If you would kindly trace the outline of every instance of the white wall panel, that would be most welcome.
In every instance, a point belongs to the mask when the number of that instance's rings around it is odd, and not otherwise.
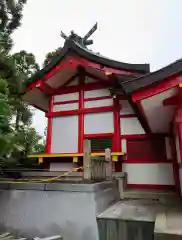
[[[130,105],[128,101],[126,100],[120,100],[121,108],[120,114],[124,115],[129,114],[134,114],[133,110]]]
[[[124,163],[122,167],[122,170],[128,174],[128,184],[145,184],[164,185],[174,185],[173,165],[169,163],[159,163],[145,164],[141,163],[131,164]]]
[[[73,110],[78,109],[78,103],[71,103],[67,104],[63,104],[55,105],[53,106],[53,110],[54,112],[61,111]]]
[[[181,163],[181,159],[180,150],[179,139],[178,134],[176,131],[175,137],[175,141],[176,149],[177,159],[178,163]]]
[[[181,197],[182,195],[182,168],[180,168],[179,171],[180,185],[181,193]]]
[[[50,163],[50,171],[69,171],[73,168],[77,167],[77,164],[73,163]]]
[[[75,116],[71,116],[59,117],[53,118],[52,123],[52,136],[51,153],[73,153],[78,152],[78,116],[73,115]]]
[[[121,134],[125,135],[138,134],[145,134],[145,132],[140,123],[138,119],[136,118],[120,118]]]
[[[85,108],[99,107],[108,106],[112,106],[113,104],[113,99],[104,99],[106,100],[102,100],[90,101],[86,101],[84,104]]]
[[[122,152],[126,153],[127,151],[127,144],[126,139],[122,139],[121,142],[121,148]]]
[[[54,102],[65,101],[74,100],[78,100],[79,98],[79,93],[77,92],[73,93],[69,93],[67,94],[55,95],[54,98]]]
[[[105,133],[113,133],[114,129],[113,122],[113,112],[107,112],[103,113],[99,113],[89,114],[85,114],[84,123],[84,133],[87,134]]]
[[[99,90],[95,90],[85,91],[84,94],[84,98],[91,98],[105,96],[110,96],[110,91],[107,89],[97,89]]]
[[[175,95],[177,91],[177,89],[175,88],[173,88],[153,96],[142,100],[141,103],[144,112],[152,131],[157,133],[167,133],[169,130],[170,126],[170,122],[171,122],[174,115],[174,113],[175,107],[171,106],[168,107],[164,106],[163,105],[163,100]]]

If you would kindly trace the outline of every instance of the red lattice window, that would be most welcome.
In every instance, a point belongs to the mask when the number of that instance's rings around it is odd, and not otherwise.
[[[150,160],[162,160],[166,159],[166,155],[165,140],[164,138],[143,138],[139,139],[128,139],[127,142],[127,155],[128,160],[132,159],[143,160],[141,159]]]

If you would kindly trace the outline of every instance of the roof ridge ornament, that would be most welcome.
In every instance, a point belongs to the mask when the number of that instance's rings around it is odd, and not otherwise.
[[[88,39],[97,29],[97,21],[94,25],[87,33],[83,38],[78,35],[72,30],[69,36],[68,36],[63,32],[61,30],[61,37],[65,39],[66,40],[73,40],[81,45],[81,46],[86,47],[88,46],[86,45],[90,45],[93,44],[93,40],[88,40]]]

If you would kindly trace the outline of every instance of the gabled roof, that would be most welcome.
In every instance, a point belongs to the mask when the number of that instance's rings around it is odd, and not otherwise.
[[[130,94],[136,91],[138,91],[151,86],[154,84],[160,83],[162,81],[168,78],[173,75],[173,76],[182,72],[182,59],[180,59],[176,61],[167,66],[156,71],[142,76],[138,78],[132,79],[126,80],[128,81],[121,82],[121,84],[126,94]],[[120,78],[120,76],[117,77]]]
[[[79,43],[73,40],[68,39],[67,41],[66,39],[64,46],[60,51],[59,55],[54,58],[50,63],[41,70],[38,72],[30,79],[28,84],[41,78],[47,73],[51,71],[54,67],[56,67],[63,58],[67,55],[75,54],[78,56],[82,57],[99,64],[105,66],[116,69],[121,70],[125,70],[135,72],[137,72],[141,74],[145,74],[149,72],[149,64],[135,64],[125,63],[109,59],[97,53],[95,53],[79,44]]]

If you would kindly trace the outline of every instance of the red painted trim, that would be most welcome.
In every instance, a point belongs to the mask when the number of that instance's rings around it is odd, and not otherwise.
[[[171,134],[173,134],[173,138],[172,136],[170,143],[171,142],[172,157],[174,160],[173,166],[174,180],[176,188],[176,192],[180,195],[181,195],[180,183],[179,172],[179,168],[177,159],[177,155],[175,143],[174,136],[173,126],[171,123]]]
[[[122,162],[126,164],[137,164],[135,163],[140,164],[155,164],[160,163],[158,164],[163,163],[167,164],[166,163],[170,164],[175,163],[171,160],[160,160],[162,159],[156,160],[157,159],[153,160],[149,158],[147,159],[131,159],[123,160]]]
[[[46,153],[51,153],[51,149],[52,137],[52,117],[48,117],[48,125],[47,130],[46,145]],[[49,111],[52,111],[53,109],[53,97],[50,97],[49,104]]]
[[[138,117],[134,114],[120,114],[120,118],[136,118]]]
[[[158,138],[162,138],[169,137],[169,134],[149,134],[151,135],[147,134],[134,134],[132,135],[121,135],[119,136],[123,139],[131,139],[135,140],[140,139],[147,139]]]
[[[88,139],[100,137],[100,138],[104,137],[102,138],[109,137],[113,137],[114,133],[99,133],[101,134],[97,133],[99,134],[86,134],[84,135],[84,139]]]
[[[142,189],[145,190],[143,189],[150,190],[154,189],[159,190],[167,190],[165,189],[171,190],[175,190],[175,186],[171,185],[162,185],[146,184],[127,184],[127,188],[140,189]]]
[[[101,66],[101,65],[94,62],[92,62],[86,59],[76,56],[76,58],[82,66],[86,67],[90,67],[100,70],[100,71],[105,73],[106,72],[111,72],[117,74],[130,75],[139,76],[141,75],[137,72],[131,72],[123,70],[113,69],[115,68],[110,68],[105,66]]]
[[[173,96],[163,100],[163,106],[174,106],[179,104],[180,103],[180,99],[179,99],[178,95],[174,96]]]
[[[79,114],[94,113],[106,112],[113,111],[114,107],[112,106],[108,106],[104,107],[90,108],[87,108],[75,110],[62,111],[56,112],[49,112],[45,115],[48,117],[52,117],[50,116],[55,117],[59,116],[74,115]]]
[[[79,84],[80,85],[73,86],[61,87],[56,90],[55,89],[54,95],[60,94],[67,93],[79,92],[81,90],[88,91],[86,90],[91,90],[104,89],[109,87],[99,82],[97,82],[95,83]],[[112,86],[111,84],[110,86]]]
[[[84,101],[95,101],[99,100],[112,99],[112,96],[103,96],[99,97],[87,98],[84,99]]]
[[[182,123],[178,123],[177,126],[177,132],[179,140],[179,146],[180,150],[179,148],[180,152],[181,160],[182,163]]]
[[[84,114],[82,113],[80,113],[78,117],[79,118],[78,133],[78,152],[82,153],[83,151],[84,135]],[[84,91],[82,90],[80,90],[79,95],[79,110],[83,109],[84,107]]]
[[[135,102],[139,100],[147,98],[158,94],[167,90],[175,87],[182,82],[182,77],[181,75],[177,75],[176,77],[172,76],[167,79],[166,79],[158,84],[153,85],[146,88],[137,92],[132,95],[132,100]]]
[[[121,150],[120,132],[120,106],[119,101],[116,97],[114,100],[114,110],[113,114],[114,130],[113,146],[113,151],[120,152]]]
[[[80,101],[78,100],[67,100],[69,101],[64,101],[54,102],[54,105],[58,105],[67,104],[77,103]]]

